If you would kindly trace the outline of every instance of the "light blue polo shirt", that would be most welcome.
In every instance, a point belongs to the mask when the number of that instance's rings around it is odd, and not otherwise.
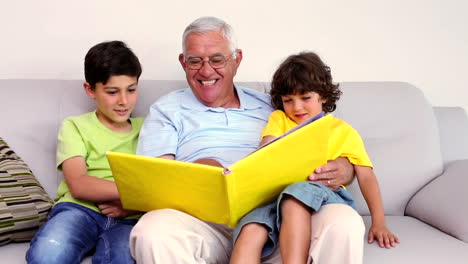
[[[141,130],[136,154],[155,157],[167,154],[174,154],[176,160],[191,162],[201,158],[208,158],[218,160],[225,168],[257,149],[260,141],[261,131],[266,124],[269,116],[273,109],[270,104],[270,95],[235,85],[240,102],[240,108],[208,107],[198,101],[190,88],[172,92],[162,97],[152,105]]]

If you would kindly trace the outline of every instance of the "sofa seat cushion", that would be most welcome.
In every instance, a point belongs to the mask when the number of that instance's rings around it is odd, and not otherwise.
[[[19,263],[26,263],[25,256],[26,253],[29,248],[29,244],[28,242],[18,243],[13,242],[8,244],[1,247],[0,248],[0,257],[1,255],[0,263],[12,263],[10,264]],[[81,264],[90,264],[92,263],[90,255],[81,262]]]
[[[368,244],[366,240],[364,247],[364,264],[372,264],[376,263],[383,264],[408,263],[449,263],[453,264],[462,263],[467,263],[468,257],[468,244],[465,243],[430,226],[415,218],[407,216],[386,216],[386,221],[389,229],[397,235],[400,239],[400,243],[394,248],[388,249],[380,248],[376,243]],[[371,222],[369,216],[363,216],[366,227],[366,239]]]
[[[0,254],[2,262],[3,263],[26,263],[25,258],[26,251],[27,251],[29,247],[29,243],[26,242],[22,243],[16,243],[14,242],[0,247]]]
[[[7,144],[1,137],[0,140],[0,246],[13,241],[16,242],[29,241],[34,235],[38,229],[45,221],[53,202],[49,196],[42,187],[27,165]]]

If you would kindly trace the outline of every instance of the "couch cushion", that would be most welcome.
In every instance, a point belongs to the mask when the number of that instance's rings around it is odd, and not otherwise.
[[[365,239],[364,246],[364,264],[373,264],[377,263],[382,264],[411,263],[443,263],[458,264],[467,263],[468,257],[468,244],[442,232],[437,229],[418,220],[412,217],[404,216],[386,216],[387,224],[391,231],[397,234],[400,239],[400,243],[394,248],[389,249],[381,248],[375,243],[369,245]],[[366,216],[363,219],[366,226],[366,237],[368,232],[370,224],[370,217]]]
[[[1,259],[0,263],[17,264],[19,264],[26,263],[25,256],[26,253],[29,248],[29,243],[24,242],[22,243],[11,243],[0,247],[0,253]],[[90,255],[81,262],[81,264],[90,264],[92,263]]]
[[[406,215],[414,217],[432,226],[465,242],[468,243],[468,205],[467,207],[468,198],[464,191],[468,185],[468,160],[464,160],[454,161],[446,166],[443,174],[425,186],[410,200],[406,210]]]
[[[29,248],[29,243],[23,242],[25,243],[11,243],[0,247],[0,251],[1,261],[3,263],[26,263],[25,256],[26,252]]]
[[[384,202],[385,214],[390,215],[403,215],[408,202],[415,193],[434,178],[441,174],[443,166],[436,120],[432,107],[419,89],[407,83],[395,82],[354,82],[352,83],[342,83],[341,88],[343,92],[342,99],[338,102],[336,115],[351,124],[362,136],[369,155],[374,165],[374,170],[378,180]],[[350,190],[355,199],[361,214],[369,215],[366,204],[355,181]]]
[[[66,98],[60,93],[64,87],[60,80],[1,80],[0,87],[3,90],[0,96],[2,98],[0,114],[0,135],[30,167],[34,172],[36,176],[51,197],[55,196],[58,184],[57,171],[55,167],[55,154],[58,128],[61,122],[58,117],[60,113],[60,103],[62,99],[67,100],[70,104],[74,99]],[[81,82],[76,81],[76,89],[80,89],[84,94]]]
[[[468,159],[468,120],[467,112],[462,107],[433,107],[434,111],[438,121],[439,132],[441,144],[441,151],[443,156],[444,164],[448,164],[453,161],[458,160]]]
[[[12,241],[18,242],[30,240],[34,235],[39,227],[45,222],[48,213],[53,203],[51,199],[47,194],[24,161],[10,148],[2,138],[0,138],[0,245],[8,243]]]

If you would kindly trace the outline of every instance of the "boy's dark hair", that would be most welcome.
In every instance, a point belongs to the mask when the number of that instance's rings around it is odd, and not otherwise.
[[[102,82],[105,85],[111,76],[120,75],[125,75],[139,78],[142,72],[141,65],[137,57],[129,47],[122,41],[110,41],[106,42],[103,42],[96,45],[91,48],[86,55],[84,65],[85,79],[94,90],[96,83]]]
[[[280,110],[284,110],[281,96],[293,94],[303,94],[309,92],[315,92],[319,94],[321,98],[326,99],[326,103],[323,103],[322,108],[325,113],[332,112],[336,109],[336,103],[339,99],[342,93],[339,89],[339,84],[333,84],[330,68],[324,64],[318,55],[312,52],[301,52],[301,53],[289,56],[279,67],[274,74],[272,80],[270,93],[273,107]]]

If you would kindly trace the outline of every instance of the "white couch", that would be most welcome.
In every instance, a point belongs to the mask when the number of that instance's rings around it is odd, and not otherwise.
[[[395,249],[381,249],[375,244],[368,245],[365,241],[364,263],[468,263],[468,199],[464,192],[468,187],[468,119],[464,109],[457,107],[434,107],[430,105],[420,90],[409,84],[398,82],[351,82],[340,85],[344,93],[339,103],[335,116],[345,119],[359,131],[363,137],[381,187],[388,226],[401,238],[401,243]],[[80,114],[93,110],[93,103],[84,94],[81,80],[0,80],[1,109],[0,114],[0,135],[10,146],[31,168],[49,194],[54,198],[56,189],[62,177],[55,169],[55,154],[57,131],[62,120],[67,116]],[[160,96],[170,91],[187,87],[185,81],[141,80],[140,85],[140,97],[134,116],[146,116],[149,106]],[[29,243],[11,243],[0,248],[0,263],[25,263],[24,256]],[[358,204],[359,212],[369,227],[369,213],[356,183],[349,187]],[[264,91],[269,87],[267,82],[248,82],[241,85]],[[90,257],[83,262],[90,263]]]

